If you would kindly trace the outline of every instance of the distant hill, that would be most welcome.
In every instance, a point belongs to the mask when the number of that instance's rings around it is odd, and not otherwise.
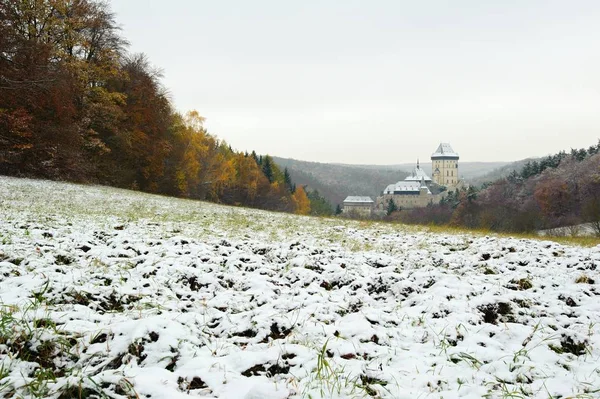
[[[341,203],[349,195],[362,195],[374,197],[379,196],[386,186],[403,179],[410,174],[416,164],[378,165],[358,165],[323,163],[302,161],[286,158],[273,157],[274,161],[282,168],[287,167],[293,181],[300,185],[307,185],[309,189],[316,190],[334,205]],[[508,162],[464,162],[459,164],[460,175],[468,181],[488,174],[509,164]],[[427,173],[431,175],[431,162],[420,163]]]
[[[486,174],[474,177],[469,179],[469,183],[480,187],[483,183],[496,181],[496,180],[507,177],[512,171],[520,171],[523,167],[528,161],[538,160],[540,158],[527,158],[525,159],[509,163],[490,171]]]
[[[410,173],[406,170],[402,170],[395,166],[379,166],[347,165],[300,161],[292,159],[273,157],[274,161],[282,168],[287,167],[293,181],[298,185],[307,185],[310,190],[318,190],[320,194],[334,205],[339,204],[349,195],[362,195],[374,197],[378,196],[388,184],[404,179]]]

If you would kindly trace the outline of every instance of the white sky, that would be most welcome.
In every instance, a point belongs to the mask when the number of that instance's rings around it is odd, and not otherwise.
[[[441,141],[449,142],[465,161],[508,161],[596,144],[600,135],[600,0],[417,1],[283,0],[232,1],[228,0],[111,0],[111,5],[133,52],[144,52],[165,74],[164,84],[170,89],[175,106],[182,112],[195,108],[206,118],[209,131],[238,149],[311,161],[365,164],[392,164],[427,159]]]

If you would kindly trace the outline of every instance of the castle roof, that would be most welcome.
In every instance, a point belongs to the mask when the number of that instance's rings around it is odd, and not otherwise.
[[[403,180],[405,181],[400,181],[394,184],[388,185],[384,191],[384,194],[419,194],[422,187],[422,182],[418,181],[411,181]],[[428,188],[427,190],[427,194],[431,194]],[[423,183],[423,188],[427,188]]]
[[[431,182],[431,179],[422,168],[421,169],[418,161],[417,165],[409,176],[405,178],[405,181],[416,181],[420,182],[423,181],[427,182]]]
[[[344,203],[364,203],[366,204],[375,202],[368,196],[348,196],[344,201]]]
[[[431,157],[432,159],[437,158],[454,158],[458,159],[459,157],[458,153],[454,152],[452,148],[449,143],[440,143],[440,144],[437,149],[432,155]]]

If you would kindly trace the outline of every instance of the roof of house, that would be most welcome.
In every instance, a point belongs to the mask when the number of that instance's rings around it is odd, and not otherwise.
[[[409,176],[404,179],[407,181],[417,181],[421,182],[423,180],[427,182],[431,182],[431,179],[421,167],[417,161],[417,165]]]
[[[348,196],[344,201],[344,203],[373,203],[374,201],[368,196]]]
[[[388,185],[384,191],[384,194],[388,194],[419,193],[422,186],[422,182],[418,181],[409,181],[403,180],[405,181],[400,181],[394,184]],[[423,183],[423,188],[427,188],[424,184]],[[431,194],[428,188],[427,193]]]
[[[449,143],[440,143],[436,151],[432,154],[432,158],[439,157],[454,157],[458,158],[459,156],[452,148]]]

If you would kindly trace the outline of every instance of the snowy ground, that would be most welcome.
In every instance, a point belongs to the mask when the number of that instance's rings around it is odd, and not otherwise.
[[[583,224],[575,225],[555,228],[551,229],[543,230],[538,231],[538,235],[542,236],[559,237],[589,237],[598,236],[597,230],[592,223],[585,223]]]
[[[227,207],[93,186],[89,187],[0,177],[0,397],[205,398],[370,397],[411,398],[600,397],[600,247],[584,248],[561,245],[553,242],[478,236],[437,234],[398,226],[303,217]]]

